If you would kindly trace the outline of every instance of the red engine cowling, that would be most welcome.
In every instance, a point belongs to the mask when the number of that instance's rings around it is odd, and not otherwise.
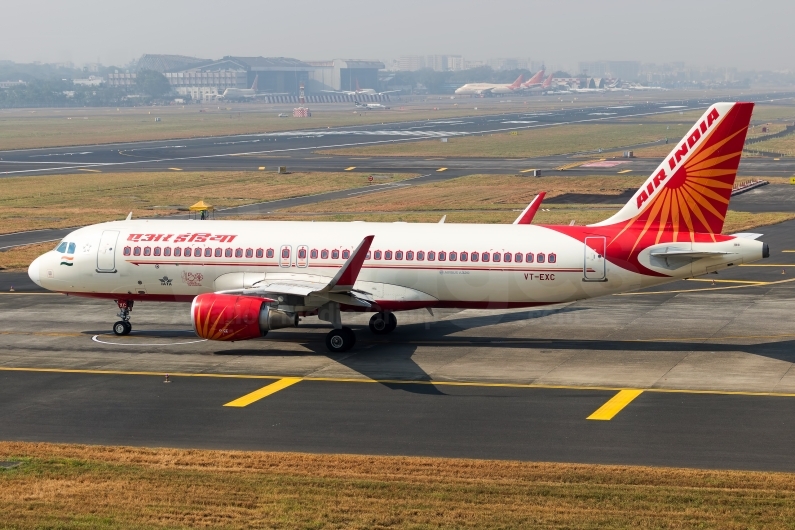
[[[191,317],[194,330],[199,337],[210,340],[232,341],[253,339],[265,335],[268,330],[294,326],[297,322],[297,316],[272,308],[268,304],[274,300],[259,297],[218,294],[203,294],[194,298],[191,309]]]

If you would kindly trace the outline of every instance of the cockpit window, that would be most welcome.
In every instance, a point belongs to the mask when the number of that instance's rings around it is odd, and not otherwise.
[[[68,248],[67,254],[74,254],[75,252],[76,245],[73,241],[72,243],[69,243]]]
[[[68,245],[68,243],[66,242],[61,242],[60,244],[55,250],[60,253],[65,253],[67,249]]]

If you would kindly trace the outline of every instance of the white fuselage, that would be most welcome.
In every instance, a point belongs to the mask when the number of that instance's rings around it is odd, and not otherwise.
[[[251,287],[264,280],[309,278],[326,283],[346,261],[350,252],[368,235],[375,236],[354,288],[369,293],[382,307],[395,310],[423,307],[468,307],[479,308],[522,307],[563,302],[632,290],[702,273],[695,265],[673,271],[661,269],[667,276],[650,276],[626,270],[595,254],[579,240],[546,227],[527,225],[412,224],[400,223],[316,223],[303,222],[134,220],[106,223],[78,229],[65,238],[67,252],[49,251],[30,264],[29,275],[48,290],[91,296],[145,300],[189,301],[198,294]],[[762,258],[762,243],[747,239],[699,245],[730,250],[732,257],[708,258],[718,268]],[[297,312],[312,308],[293,307]]]

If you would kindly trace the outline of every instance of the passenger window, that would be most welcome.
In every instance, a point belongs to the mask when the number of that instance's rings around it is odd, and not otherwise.
[[[479,253],[475,252],[472,252],[471,255],[471,262],[478,262],[479,260]]]
[[[179,247],[175,247],[174,250],[174,256],[176,257],[180,257],[181,255],[181,248]]]
[[[332,259],[339,259],[339,257],[340,255],[338,250],[332,250],[332,251],[331,255]]]
[[[329,255],[329,251],[324,249],[324,250],[321,251],[321,259],[328,259]]]
[[[141,254],[141,247],[136,246],[135,248],[134,246],[133,255],[136,256],[140,256]]]
[[[370,251],[368,251],[366,255],[366,260],[370,260],[371,258],[372,252]]]
[[[457,253],[455,252],[450,252],[449,255],[449,260],[452,261],[457,261]]]
[[[543,253],[538,253],[537,256],[537,263],[544,263],[545,261],[545,254]]]
[[[460,261],[465,262],[468,260],[468,253],[466,252],[461,252],[460,255]]]
[[[161,254],[161,248],[159,247],[154,247],[153,255],[156,256],[160,256]]]
[[[419,261],[423,261],[425,258],[425,252],[423,251],[418,251],[417,254],[417,260]]]
[[[290,257],[290,249],[288,248],[282,248],[281,253],[281,258],[284,259],[289,259]],[[241,254],[242,257],[242,250],[240,250]],[[237,252],[236,250],[236,254],[237,256]]]
[[[269,258],[273,258],[274,256],[274,250],[272,249],[268,249],[266,252],[266,257]]]
[[[395,254],[395,259],[398,260],[403,260],[403,251],[396,251]]]
[[[245,257],[247,258],[251,258],[254,256],[254,252],[253,249],[249,248],[245,250]]]
[[[406,260],[414,260],[414,252],[412,251],[407,251],[406,254]]]
[[[171,247],[165,247],[163,250],[163,255],[166,256],[171,256]]]
[[[523,261],[523,257],[522,253],[516,253],[514,257],[514,261],[518,263],[520,263]]]
[[[348,259],[350,256],[350,251],[348,250],[343,250],[342,253],[342,258],[344,259]]]
[[[224,252],[225,257],[230,258],[233,256],[233,250],[230,248],[226,248]]]
[[[151,248],[147,246],[148,247],[144,247],[144,256],[150,256],[151,254]]]
[[[506,262],[511,262],[512,260],[512,254],[510,253],[506,253],[505,252],[503,261]]]
[[[306,257],[306,249],[302,248],[300,248],[298,254],[298,258],[301,259],[305,259]]]
[[[256,250],[256,257],[259,258],[263,258],[264,252],[262,248]]]
[[[318,257],[318,252],[316,249],[312,249],[310,253],[310,258],[315,259],[319,258]],[[261,250],[259,250],[258,253],[259,254],[261,253]],[[261,257],[261,255],[257,255],[259,256],[257,257]]]
[[[199,258],[202,257],[202,248],[194,248],[193,252],[195,257]]]
[[[56,252],[63,253],[65,253],[68,247],[68,243],[67,242],[63,242],[56,248]]]
[[[382,253],[380,250],[376,250],[374,253],[374,259],[378,260],[382,259]]]
[[[73,243],[69,243],[68,248],[67,254],[74,254],[76,246],[76,244],[72,242]]]
[[[235,249],[235,257],[238,258],[242,258],[243,256],[243,250],[242,248],[239,248]]]
[[[187,257],[191,257],[191,249],[190,247],[186,247],[184,250],[184,256]]]
[[[482,260],[480,261],[485,262],[489,262],[490,255],[486,252],[483,252],[481,256]]]
[[[493,262],[500,262],[501,260],[501,254],[496,252],[494,253],[493,254]]]
[[[207,257],[212,257],[213,252],[212,248],[208,248],[210,247],[204,249],[204,256]]]
[[[219,248],[216,248],[214,252],[215,257],[219,257],[219,258],[223,256],[223,249]]]
[[[127,246],[128,247],[124,247],[123,254],[125,256],[129,256],[131,253],[131,247]]]
[[[429,261],[434,261],[436,257],[435,252],[433,251],[429,251],[427,255],[428,262]]]
[[[392,258],[392,254],[393,254],[391,250],[387,250],[384,254],[385,257],[383,258],[386,260],[391,260]]]
[[[526,256],[526,262],[529,263],[533,263],[534,261],[534,254],[532,253],[527,253]]]
[[[556,254],[554,253],[550,253],[548,256],[548,262],[551,263],[556,263]]]
[[[446,252],[442,251],[440,251],[438,255],[439,262],[440,261],[446,261]]]

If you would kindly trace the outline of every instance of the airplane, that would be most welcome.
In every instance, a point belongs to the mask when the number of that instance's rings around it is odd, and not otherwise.
[[[523,89],[529,89],[542,86],[543,81],[543,77],[546,70],[542,69],[535,74],[526,82],[521,85]]]
[[[242,100],[268,96],[281,95],[287,95],[287,93],[272,93],[258,92],[258,76],[257,74],[250,89],[229,88],[225,89],[223,93],[216,99],[235,100]]]
[[[521,87],[524,77],[522,73],[512,84],[476,83],[469,83],[462,86],[455,90],[455,95],[475,95],[482,96],[494,94],[502,94],[513,93],[521,89]]]
[[[589,225],[478,224],[187,220],[127,219],[88,226],[71,232],[54,249],[36,258],[27,269],[31,280],[46,289],[70,295],[114,300],[120,310],[112,331],[120,336],[131,333],[130,315],[135,302],[168,301],[189,303],[193,330],[202,339],[223,341],[256,340],[272,330],[299,326],[301,318],[312,315],[332,325],[324,343],[330,352],[344,352],[355,346],[356,334],[343,323],[342,315],[348,311],[372,313],[368,329],[376,335],[390,334],[397,326],[396,312],[415,309],[456,308],[498,309],[538,307],[647,288],[769,258],[770,250],[757,233],[721,234],[753,107],[753,102],[712,104],[624,207],[604,221]]]
[[[366,110],[387,110],[391,108],[379,103],[361,103],[355,100],[355,106],[358,108],[362,108]]]
[[[338,91],[330,90],[323,90],[320,92],[340,94],[352,96],[364,95],[373,96],[379,96],[388,94],[393,93],[400,92],[400,90],[393,90],[389,91],[379,92],[371,88],[365,88],[363,89],[359,87],[359,83],[357,78],[356,83],[356,89],[353,91],[348,91],[342,90]]]

